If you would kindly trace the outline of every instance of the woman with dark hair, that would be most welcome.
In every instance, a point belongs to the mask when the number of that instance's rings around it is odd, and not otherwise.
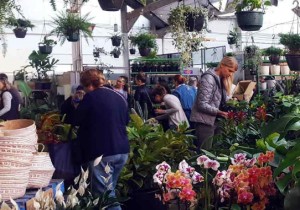
[[[19,119],[20,117],[20,112],[19,114],[20,108],[20,97],[19,93],[13,90],[12,86],[9,82],[7,78],[7,75],[6,77],[2,75],[2,77],[0,77],[0,92],[1,90],[0,99],[0,119],[4,120],[8,120]]]
[[[188,119],[189,120],[190,120],[191,110],[194,103],[196,97],[196,93],[193,88],[185,84],[186,79],[183,76],[179,75],[175,75],[174,78],[175,90],[173,91],[173,95],[174,95],[179,99],[186,116]]]
[[[128,108],[127,102],[123,96],[118,92],[104,86],[105,82],[105,77],[101,72],[95,69],[92,69],[82,72],[80,81],[86,93],[77,108],[76,112],[75,125],[79,125],[78,137],[82,151],[82,163],[87,163],[88,165],[91,176],[91,182],[92,192],[98,194],[103,193],[109,189],[111,191],[110,196],[115,197],[115,189],[119,175],[128,158],[129,148],[129,144],[127,136],[126,127],[129,121]],[[102,160],[98,165],[94,165],[94,160],[103,155]],[[117,206],[107,209],[111,210],[121,210],[121,206]],[[103,179],[103,177],[111,177],[107,180]],[[109,165],[110,170],[106,171]]]

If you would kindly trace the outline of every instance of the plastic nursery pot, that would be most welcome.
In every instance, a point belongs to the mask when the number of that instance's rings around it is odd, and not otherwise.
[[[269,60],[272,65],[278,65],[280,61],[280,56],[278,55],[271,55],[270,57],[269,55]]]
[[[231,45],[236,44],[236,38],[234,37],[227,37],[228,44]]]
[[[93,56],[96,58],[99,58],[100,54],[98,51],[94,51],[96,52],[93,52]]]
[[[240,12],[236,12],[237,22],[239,27],[244,31],[256,31],[260,29],[262,27],[263,23],[263,17],[264,13],[263,12],[249,11],[242,11]]]
[[[27,32],[27,28],[23,28],[20,27],[13,29],[14,35],[15,33],[16,38],[24,38],[25,37]]]
[[[98,0],[98,2],[100,6],[103,9],[101,10],[108,11],[116,11],[120,10],[124,2],[124,0]]]
[[[150,54],[151,50],[151,48],[139,48],[139,51],[140,55],[144,57],[144,56],[148,56]]]
[[[201,31],[203,27],[204,23],[204,16],[202,15],[195,16],[195,14],[186,14],[186,29],[191,32],[192,31]]]
[[[44,45],[39,45],[39,50],[41,54],[51,54],[52,52],[53,47],[52,46]]]
[[[113,54],[114,58],[119,58],[120,55],[116,54]]]
[[[70,32],[65,36],[67,36],[67,40],[71,42],[75,42],[79,41],[80,35],[79,37],[79,32]]]
[[[121,37],[113,37],[111,39],[112,43],[112,47],[113,46],[119,47],[121,44]]]
[[[129,51],[131,52],[129,53],[133,55],[134,53],[135,55],[136,50],[133,48],[132,47]]]
[[[285,55],[286,59],[286,60],[291,71],[300,71],[300,55],[288,54]]]

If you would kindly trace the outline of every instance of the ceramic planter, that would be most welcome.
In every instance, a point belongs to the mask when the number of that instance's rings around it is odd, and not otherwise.
[[[290,70],[288,66],[286,65],[281,65],[280,68],[281,75],[289,75],[290,74]]]
[[[300,55],[288,54],[285,55],[286,59],[286,60],[290,69],[290,70],[295,71],[300,71]]]
[[[280,75],[280,66],[278,65],[273,65],[270,67],[271,75]]]
[[[142,57],[147,56],[150,54],[151,50],[151,48],[139,48],[139,52]]]
[[[186,29],[191,32],[194,31],[201,31],[203,27],[204,23],[204,16],[202,15],[196,16],[193,14],[186,14]]]
[[[20,27],[13,29],[14,35],[15,33],[16,38],[24,38],[25,37],[27,32],[27,28],[23,28]]]
[[[263,23],[263,17],[264,13],[263,12],[249,11],[242,11],[240,12],[236,12],[237,22],[239,27],[244,31],[256,31],[260,29],[262,27]]]
[[[259,66],[259,75],[269,75],[270,74],[270,70],[269,66]]]
[[[98,2],[102,10],[107,11],[116,11],[120,10],[124,2],[124,0],[98,0]]]
[[[280,61],[280,56],[278,55],[270,55],[269,58],[270,63],[273,65],[278,65]]]
[[[44,45],[39,45],[39,50],[41,54],[51,54],[52,52],[53,47],[52,46]]]

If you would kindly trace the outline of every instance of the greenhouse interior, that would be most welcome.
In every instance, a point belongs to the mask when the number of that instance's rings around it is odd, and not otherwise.
[[[300,0],[0,0],[0,114],[0,210],[219,210],[300,210],[300,141]]]

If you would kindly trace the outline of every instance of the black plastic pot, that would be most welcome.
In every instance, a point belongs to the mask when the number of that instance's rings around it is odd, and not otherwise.
[[[249,11],[242,11],[240,12],[236,12],[237,22],[239,27],[244,31],[256,31],[260,29],[262,27],[263,23],[263,17],[264,13],[263,12]]]
[[[134,53],[135,55],[136,50],[133,48],[132,47],[129,51],[131,52],[129,53],[133,55]]]
[[[27,28],[18,28],[20,27],[13,29],[14,35],[15,33],[16,38],[24,38],[25,37],[27,32]]]
[[[52,82],[51,81],[47,82],[49,81],[35,81],[35,89],[38,90],[47,90],[51,89]]]
[[[280,56],[278,55],[271,55],[270,57],[269,55],[269,60],[272,65],[278,65],[280,61]]]
[[[286,60],[291,71],[300,71],[300,55],[289,54],[285,54]]]
[[[93,54],[93,55],[95,58],[99,58],[100,54],[98,51],[94,51]]]
[[[148,56],[150,54],[151,50],[151,48],[139,48],[139,51],[140,55],[144,57],[144,56]]]
[[[116,11],[120,10],[124,2],[124,0],[98,0],[99,3],[101,8],[103,9],[101,10],[108,11]]]
[[[114,58],[119,58],[120,55],[115,53],[113,54]]]
[[[191,32],[192,31],[201,31],[203,27],[204,23],[204,17],[203,15],[197,16],[196,16],[193,14],[186,14],[186,29]]]
[[[121,37],[113,37],[111,38],[112,42],[112,45],[118,47],[121,45]]]
[[[39,50],[41,54],[51,54],[52,52],[53,47],[52,46],[44,45],[39,45]]]
[[[79,41],[80,36],[79,33],[80,32],[70,32],[68,33],[67,34],[67,40],[71,42],[75,42]]]
[[[227,37],[228,44],[231,45],[236,44],[237,41],[235,37]]]

